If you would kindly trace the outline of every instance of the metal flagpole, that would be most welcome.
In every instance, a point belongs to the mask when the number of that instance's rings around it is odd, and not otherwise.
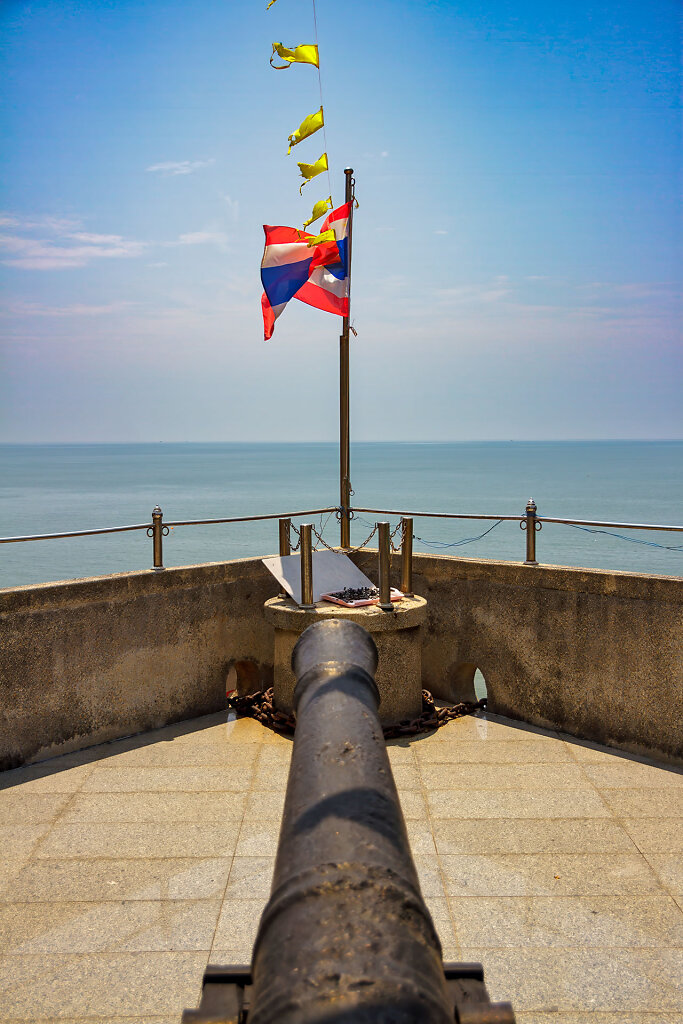
[[[340,340],[340,504],[341,508],[340,529],[340,546],[346,549],[350,548],[350,508],[351,500],[350,461],[349,375],[349,325],[350,317],[346,315],[343,319],[343,328]],[[350,305],[351,262],[353,206],[355,181],[352,168],[348,167],[344,169],[345,179],[345,202],[350,204],[348,228],[347,269],[349,284],[349,315]]]

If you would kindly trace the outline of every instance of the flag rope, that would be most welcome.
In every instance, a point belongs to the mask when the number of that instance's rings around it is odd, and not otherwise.
[[[312,0],[314,26],[315,44],[319,51],[317,21],[316,0]],[[322,86],[322,80],[320,68],[320,59],[317,68],[319,83],[319,90],[321,107],[324,111],[323,93]],[[325,122],[323,117],[323,125],[324,149],[326,153],[329,153],[326,132]],[[332,189],[330,172],[329,167],[329,156],[328,158],[327,176],[328,178],[328,190],[331,197]]]

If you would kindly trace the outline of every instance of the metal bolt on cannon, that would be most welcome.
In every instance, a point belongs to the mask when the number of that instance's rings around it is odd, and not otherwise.
[[[298,718],[270,898],[262,914],[253,950],[251,967],[208,967],[199,1009],[183,1013],[183,1024],[445,1024],[515,1024],[511,1005],[490,1003],[480,964],[443,964],[439,939],[421,893],[378,715],[379,694],[374,680],[378,652],[370,635],[356,623],[335,619],[313,624],[301,635],[291,662],[297,679],[294,700]]]

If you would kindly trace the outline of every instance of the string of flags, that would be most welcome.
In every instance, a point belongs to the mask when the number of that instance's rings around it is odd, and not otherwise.
[[[293,296],[315,307],[342,316],[349,316],[349,261],[348,242],[352,203],[346,203],[334,210],[331,194],[314,202],[311,215],[303,224],[303,229],[280,226],[264,225],[265,243],[261,272],[263,287],[262,305],[265,341],[272,337],[275,322]],[[269,65],[276,70],[288,70],[295,64],[308,65],[317,68],[320,83],[320,67],[319,48],[317,43],[303,43],[290,48],[273,41]],[[291,155],[292,149],[325,128],[322,89],[320,85],[320,108],[303,119],[298,128],[289,135],[287,155]],[[327,171],[329,185],[329,164],[325,138],[325,150],[314,162],[296,162],[302,179],[298,193],[314,178]],[[308,233],[305,229],[327,214],[318,235]],[[270,0],[266,9],[270,9],[277,1]],[[313,10],[315,22],[315,0]]]

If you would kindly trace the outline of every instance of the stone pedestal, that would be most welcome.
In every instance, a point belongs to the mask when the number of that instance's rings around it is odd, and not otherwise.
[[[421,627],[426,618],[426,600],[419,597],[405,598],[395,603],[391,612],[385,612],[376,605],[350,609],[327,602],[318,602],[313,609],[302,609],[290,597],[278,597],[265,602],[264,609],[266,620],[273,624],[275,632],[274,665],[274,703],[279,710],[291,714],[295,679],[291,667],[292,651],[299,636],[309,625],[325,619],[342,618],[358,623],[371,634],[377,646],[379,658],[376,680],[380,695],[379,715],[383,725],[389,725],[418,716],[422,710],[421,651]]]

